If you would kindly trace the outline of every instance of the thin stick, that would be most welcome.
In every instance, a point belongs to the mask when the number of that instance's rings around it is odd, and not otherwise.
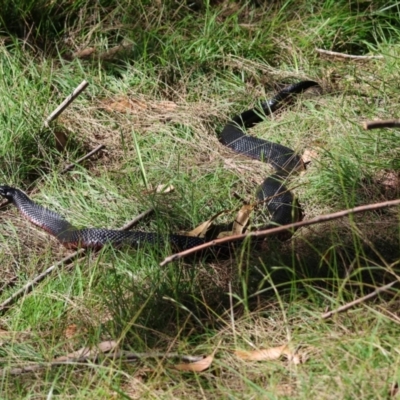
[[[347,310],[354,306],[364,302],[374,297],[380,293],[387,290],[395,284],[399,282],[397,280],[390,283],[379,288],[367,295],[348,303],[334,310],[322,314],[322,319],[327,319],[331,317],[335,314],[346,311]]]
[[[84,253],[86,249],[81,248],[73,253],[65,257],[61,260],[57,262],[38,275],[33,279],[27,283],[21,288],[14,293],[8,298],[0,304],[0,314],[5,311],[5,309],[13,303],[14,303],[16,299],[32,290],[33,286],[41,281],[52,272],[59,267],[64,264],[68,264],[78,257]],[[141,219],[152,212],[154,209],[148,209],[123,226],[120,230],[128,230],[134,225]]]
[[[316,48],[316,51],[321,54],[337,57],[348,59],[357,60],[361,60],[380,59],[385,58],[381,55],[373,56],[353,55],[342,53],[327,50]]]
[[[389,128],[400,127],[400,120],[380,120],[378,121],[368,121],[364,122],[363,127],[367,130],[383,128]]]
[[[105,144],[101,144],[81,158],[65,167],[61,172],[61,174],[65,173],[70,170],[74,168],[76,165],[89,158],[104,148],[105,148]]]
[[[85,90],[88,85],[88,82],[84,80],[80,84],[59,106],[54,110],[44,122],[44,126],[47,128],[49,127],[49,123],[56,119],[75,99],[83,90]]]
[[[29,363],[9,369],[3,368],[5,369],[0,370],[0,375],[10,374],[11,375],[20,375],[25,373],[34,372],[43,368],[60,366],[65,365],[72,365],[93,363],[97,363],[102,360],[107,359],[126,361],[135,361],[147,358],[158,358],[169,359],[174,358],[191,363],[200,361],[205,357],[201,356],[182,355],[174,353],[137,353],[122,351],[105,353],[98,354],[66,359],[67,360],[55,360],[50,362],[34,363]]]
[[[14,301],[22,295],[29,292],[32,289],[33,285],[41,281],[54,270],[60,266],[66,263],[68,264],[70,262],[78,256],[84,253],[85,249],[79,249],[79,250],[66,257],[54,264],[43,272],[35,277],[34,279],[30,281],[21,288],[11,295],[10,297],[0,304],[0,313],[6,309],[6,307],[13,303]]]
[[[150,208],[138,215],[133,219],[127,223],[122,227],[119,229],[124,231],[130,229],[135,225],[141,220],[145,217],[154,212],[154,208]]]
[[[167,264],[210,247],[217,246],[225,243],[243,240],[248,237],[265,237],[289,230],[333,220],[342,218],[349,215],[369,211],[371,211],[387,207],[395,206],[400,204],[400,199],[395,200],[360,206],[353,208],[319,216],[309,220],[297,222],[266,230],[256,231],[245,234],[236,235],[214,240],[167,257],[158,265],[163,266]]]

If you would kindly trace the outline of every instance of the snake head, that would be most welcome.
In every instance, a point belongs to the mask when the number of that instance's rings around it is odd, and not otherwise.
[[[16,189],[12,187],[5,185],[0,185],[0,196],[1,196],[11,201],[12,201],[16,191]]]

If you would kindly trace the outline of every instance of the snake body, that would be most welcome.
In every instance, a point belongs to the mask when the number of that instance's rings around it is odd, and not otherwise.
[[[262,121],[264,115],[269,115],[278,109],[294,95],[301,93],[310,88],[318,85],[315,81],[303,81],[284,88],[269,101],[261,103],[259,107],[246,111],[230,120],[223,129],[220,136],[220,142],[237,153],[269,163],[274,167],[275,173],[264,180],[257,191],[257,199],[265,202],[271,217],[271,225],[281,225],[293,222],[293,207],[296,207],[293,195],[284,187],[284,181],[288,174],[302,165],[302,160],[294,151],[282,145],[247,135],[243,132],[243,128],[249,128]],[[157,233],[138,231],[123,231],[98,228],[91,228],[77,229],[60,215],[53,211],[39,205],[33,201],[22,191],[16,188],[5,185],[0,185],[0,195],[13,202],[23,216],[55,237],[64,245],[69,248],[100,248],[106,244],[110,243],[116,246],[138,246],[144,243],[148,243],[152,245],[160,245],[168,243],[180,250],[188,249],[205,243],[206,239],[202,238],[175,234],[163,235]]]
[[[99,249],[108,243],[118,246],[139,246],[144,243],[159,245],[168,242],[178,249],[187,249],[204,243],[206,241],[201,238],[174,234],[167,237],[157,233],[138,231],[125,231],[97,228],[91,228],[77,229],[60,215],[53,211],[39,205],[31,200],[22,190],[4,185],[0,187],[0,195],[13,202],[23,216],[35,225],[38,226],[57,238],[62,244],[68,248],[74,249],[82,247],[87,248]]]

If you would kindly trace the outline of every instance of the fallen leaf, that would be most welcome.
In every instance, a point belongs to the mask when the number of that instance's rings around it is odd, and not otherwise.
[[[188,232],[186,232],[184,233],[188,236],[199,237],[204,237],[205,234],[212,223],[213,220],[211,219],[208,220],[202,223],[198,226],[192,230]]]
[[[275,360],[280,358],[284,353],[286,349],[287,345],[283,345],[281,346],[275,347],[267,349],[259,350],[248,351],[236,350],[235,355],[239,358],[243,360],[258,361]]]
[[[155,189],[155,193],[162,193],[164,194],[169,193],[175,190],[174,186],[173,185],[169,185],[159,184]]]
[[[174,366],[174,368],[180,371],[201,372],[209,368],[215,356],[211,355],[204,358],[202,360],[191,363],[185,363],[179,364]]]
[[[175,190],[174,186],[173,185],[159,184],[161,185],[157,185],[155,188],[151,188],[151,189],[144,192],[146,194],[155,193],[160,194],[166,194],[171,192]]]
[[[84,347],[78,350],[68,354],[65,356],[56,357],[55,361],[67,361],[73,359],[84,357],[90,357],[95,356],[100,353],[104,353],[108,352],[112,350],[117,346],[117,342],[113,340],[105,341],[100,343],[95,347],[91,348],[87,347]]]
[[[100,343],[97,345],[97,349],[104,353],[113,350],[117,345],[117,341],[113,340],[108,340],[110,341],[105,341]]]
[[[90,47],[76,52],[72,54],[72,58],[76,58],[85,59],[91,57],[95,52],[95,48],[92,48]]]
[[[297,365],[301,363],[301,360],[299,355],[289,349],[287,344],[282,346],[274,347],[266,349],[250,351],[237,350],[234,352],[237,357],[243,360],[252,361],[263,361],[276,360],[285,355],[289,361]]]
[[[208,220],[202,223],[198,226],[192,230],[188,232],[185,232],[185,235],[189,236],[198,237],[204,237],[208,229],[214,220],[220,216],[222,214],[230,212],[229,210],[224,210],[214,215]]]
[[[247,225],[251,215],[254,209],[254,205],[243,205],[239,211],[237,215],[233,224],[232,230],[232,234],[234,235],[243,233]]]

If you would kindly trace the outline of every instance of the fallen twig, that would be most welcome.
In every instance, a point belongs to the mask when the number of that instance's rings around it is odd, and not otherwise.
[[[105,148],[105,144],[101,144],[91,151],[84,156],[79,159],[74,163],[72,163],[65,167],[61,172],[61,173],[65,173],[72,169],[78,164],[94,155],[96,153]]]
[[[395,284],[399,282],[397,280],[392,282],[377,289],[371,293],[360,298],[350,302],[334,310],[326,312],[321,315],[322,319],[327,319],[331,317],[335,314],[346,311],[347,310],[374,297],[380,293],[387,290]]]
[[[124,351],[117,351],[119,352],[100,353],[93,355],[84,356],[62,360],[57,360],[46,362],[27,363],[18,367],[8,369],[6,368],[0,370],[0,375],[20,375],[25,373],[34,372],[46,368],[51,368],[64,365],[88,365],[98,363],[103,360],[135,361],[147,358],[157,358],[170,359],[175,358],[187,362],[199,362],[205,358],[202,356],[198,356],[182,355],[174,353],[136,353]]]
[[[353,55],[342,53],[332,51],[316,48],[316,51],[321,54],[348,59],[357,60],[364,60],[377,59],[381,59],[385,58],[382,55],[370,56],[357,55]]]
[[[364,129],[369,130],[383,128],[389,128],[400,127],[400,120],[379,120],[377,121],[365,121],[363,125]]]
[[[169,263],[195,253],[210,247],[217,246],[222,244],[246,239],[248,237],[256,237],[260,238],[272,235],[289,230],[306,226],[314,225],[320,223],[337,219],[353,214],[369,211],[371,211],[400,204],[400,199],[395,200],[360,206],[353,208],[319,216],[309,220],[297,222],[266,230],[256,231],[244,234],[236,235],[214,240],[167,257],[158,265],[163,266]]]
[[[60,105],[54,110],[44,122],[44,126],[47,128],[49,127],[49,123],[56,119],[75,99],[83,90],[85,90],[88,85],[88,82],[84,80],[81,83]]]
[[[16,299],[32,290],[33,286],[41,281],[53,271],[62,265],[68,264],[81,255],[85,252],[85,249],[80,249],[65,257],[48,268],[26,284],[21,288],[14,293],[8,298],[0,304],[0,313],[4,312]],[[152,208],[145,211],[123,226],[120,230],[128,230],[140,220],[152,212],[154,212]]]
[[[150,208],[138,215],[133,219],[120,228],[120,230],[128,230],[131,228],[141,220],[145,217],[153,212],[154,212],[154,208]]]
[[[25,293],[28,293],[32,289],[33,285],[41,281],[54,270],[58,267],[64,264],[68,264],[70,262],[78,256],[84,253],[85,249],[79,249],[79,250],[66,257],[54,264],[38,275],[34,279],[30,281],[21,288],[14,293],[8,298],[0,304],[0,313],[6,309],[10,305],[18,298]]]

